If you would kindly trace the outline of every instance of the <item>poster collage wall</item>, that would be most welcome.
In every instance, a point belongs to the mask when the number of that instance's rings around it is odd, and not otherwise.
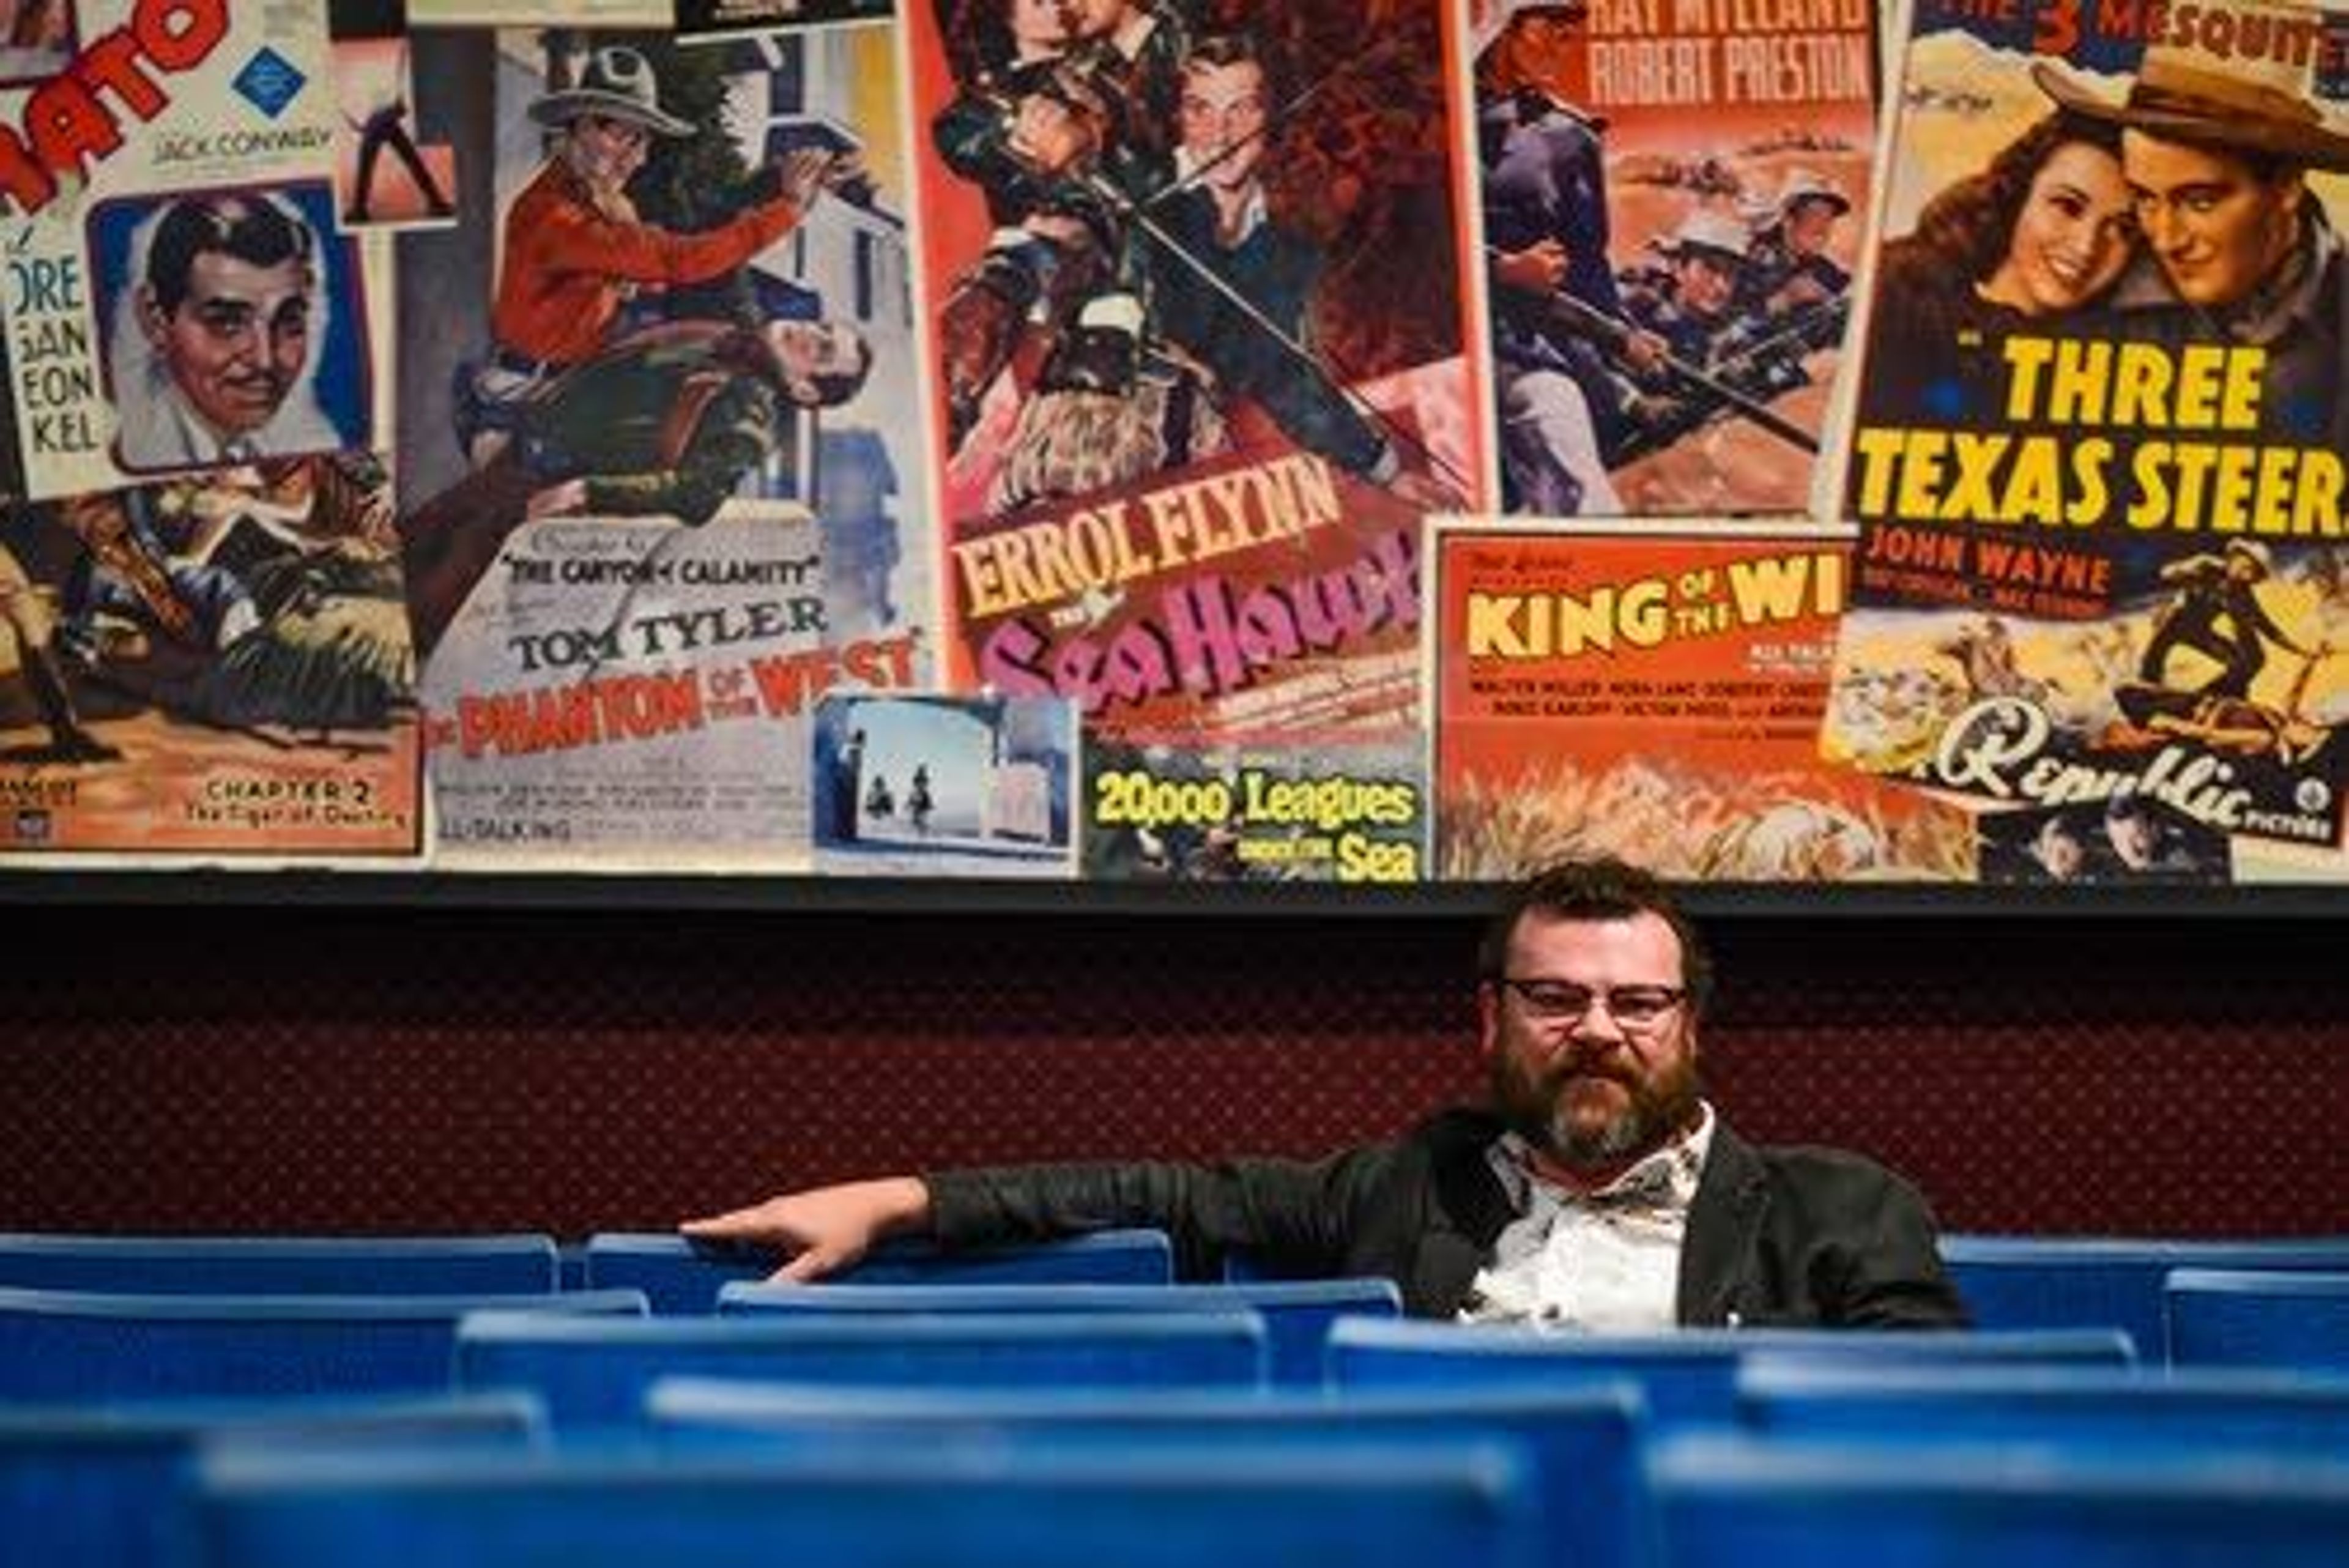
[[[2258,0],[0,0],[0,866],[286,865],[1161,880],[1395,882],[1505,878],[1566,854],[1616,853],[1693,881],[2349,882],[2349,10]]]

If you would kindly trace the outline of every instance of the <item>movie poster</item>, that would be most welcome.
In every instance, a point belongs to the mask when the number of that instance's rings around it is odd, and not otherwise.
[[[1424,747],[1416,729],[1386,736],[1293,746],[1267,742],[1191,751],[1088,738],[1084,749],[1082,868],[1089,879],[1155,881],[1399,883],[1423,879],[1427,821]]]
[[[75,52],[76,20],[74,7],[61,0],[8,0],[0,5],[0,87],[41,80],[59,73],[71,62]]]
[[[1850,569],[1848,532],[1816,525],[1695,519],[1669,530],[1577,522],[1538,525],[1448,521],[1435,533],[1430,678],[1433,709],[1434,875],[1445,879],[1509,879],[1566,857],[1618,856],[1676,879],[1754,882],[1971,879],[1975,836],[1965,812],[1821,763],[1817,741]]]
[[[1427,508],[1470,504],[1479,464],[1464,332],[1450,31],[1435,0],[1242,0],[1197,11],[1156,0],[1091,0],[1050,9],[992,0],[915,0],[903,17],[913,48],[935,393],[945,438],[942,495],[953,680],[1012,695],[1071,698],[1092,733],[1199,746],[1232,737],[1415,722],[1419,521]]]
[[[1062,699],[895,691],[888,694],[836,693],[823,698],[813,728],[810,829],[818,869],[831,875],[1058,879],[1073,875],[1075,828],[1071,789],[1076,732],[1073,705]]]
[[[1810,512],[1825,418],[1839,369],[1872,185],[1877,79],[1875,0],[1593,0],[1570,5],[1473,0],[1476,131],[1503,509],[1547,516]]]
[[[894,15],[893,0],[674,0],[676,36],[681,40],[698,40],[736,36],[786,27],[800,28],[849,22],[888,22]]]
[[[930,684],[934,594],[915,355],[893,29],[867,24],[683,45],[661,35],[552,29],[436,38],[419,76],[490,85],[495,119],[459,124],[495,184],[450,233],[404,236],[403,545],[431,739],[430,769],[444,863],[809,868],[809,722],[826,689],[893,690]]]
[[[267,857],[414,855],[421,834],[414,678],[382,463],[364,453],[337,453],[200,472],[158,483],[0,509],[0,850]]]
[[[21,6],[16,20],[47,42],[8,56],[14,85],[0,88],[0,317],[5,320],[10,504],[0,517],[0,843],[14,851],[272,857],[414,855],[421,834],[413,659],[404,615],[386,465],[369,449],[385,419],[374,379],[387,327],[378,252],[339,231],[329,151],[334,107],[320,85],[326,31],[323,6],[98,4]]]
[[[406,0],[409,25],[420,28],[553,26],[659,29],[673,26],[678,9],[677,0],[561,0],[560,5],[545,0]]]
[[[343,226],[396,228],[454,223],[457,176],[453,147],[446,143],[420,143],[415,129],[417,94],[411,68],[411,49],[404,31],[383,36],[336,37],[331,45],[335,92],[340,119],[335,147],[336,183]]]
[[[136,85],[98,94],[83,83],[84,65],[29,87],[0,88],[0,235],[8,255],[5,310],[13,371],[9,400],[28,495],[39,499],[87,494],[206,467],[369,448],[378,429],[368,326],[371,288],[360,245],[338,234],[330,175],[335,106],[324,88],[326,29],[321,4],[230,7],[221,0],[153,7],[91,0],[77,7],[83,59]],[[254,288],[224,295],[211,280],[220,268],[253,269]],[[160,27],[147,12],[160,9],[172,24]]]
[[[2349,547],[2342,537],[2349,474],[2349,294],[2340,227],[2349,216],[2349,111],[2340,64],[2349,14],[2274,6],[2032,7],[1995,24],[1920,2],[1904,61],[1865,364],[1845,472],[1846,499],[1862,527],[1825,746],[1833,758],[1981,803],[1987,867],[2045,880],[2252,877],[2268,859],[2340,861],[2349,664]],[[2076,856],[2059,839],[2103,835],[2106,822],[2153,824],[2166,853]]]

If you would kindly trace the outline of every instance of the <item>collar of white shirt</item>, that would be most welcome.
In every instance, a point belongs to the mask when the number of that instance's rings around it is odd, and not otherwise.
[[[1534,1172],[1530,1145],[1516,1132],[1506,1132],[1488,1147],[1486,1159],[1514,1210],[1524,1217],[1546,1200],[1554,1206],[1576,1202],[1602,1208],[1619,1202],[1685,1210],[1692,1202],[1708,1157],[1716,1120],[1709,1102],[1701,1102],[1698,1124],[1681,1138],[1647,1155],[1602,1188],[1587,1191],[1559,1186]]]
[[[1639,1161],[1602,1189],[1586,1193],[1561,1187],[1533,1173],[1526,1141],[1513,1133],[1501,1136],[1487,1150],[1487,1160],[1518,1216],[1496,1237],[1491,1260],[1478,1273],[1459,1315],[1463,1321],[1528,1323],[1546,1327],[1615,1332],[1666,1329],[1675,1324],[1678,1265],[1687,1217],[1713,1139],[1716,1118],[1707,1103],[1691,1133]]]

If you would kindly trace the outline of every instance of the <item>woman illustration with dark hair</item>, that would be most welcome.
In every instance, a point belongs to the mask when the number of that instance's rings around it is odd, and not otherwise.
[[[2130,190],[2121,171],[2116,128],[2058,110],[2040,119],[1997,153],[1984,169],[1940,191],[1927,203],[1911,233],[1886,244],[1879,261],[1865,400],[1866,417],[1876,421],[1918,414],[1939,419],[1992,416],[1992,379],[1968,386],[1961,374],[1968,360],[1987,367],[1995,363],[1997,341],[2018,327],[2075,314],[2097,303],[2119,279],[2137,244]]]

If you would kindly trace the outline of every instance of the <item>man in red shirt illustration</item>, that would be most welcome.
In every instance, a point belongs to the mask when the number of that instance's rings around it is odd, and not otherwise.
[[[626,300],[640,290],[703,282],[740,266],[793,230],[827,187],[858,176],[854,160],[821,148],[792,150],[771,165],[769,192],[729,221],[705,232],[681,234],[641,221],[626,188],[645,161],[652,138],[683,139],[699,129],[662,109],[653,64],[636,49],[612,45],[592,50],[576,86],[546,93],[529,107],[531,118],[561,132],[545,162],[510,206],[503,223],[503,260],[492,315],[492,351],[473,375],[459,412],[459,433],[472,464],[484,463],[510,441],[512,406],[558,373],[594,357],[607,342]]]

